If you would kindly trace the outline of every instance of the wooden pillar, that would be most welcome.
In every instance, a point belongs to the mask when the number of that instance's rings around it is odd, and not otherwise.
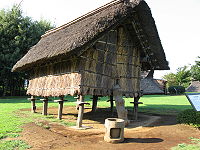
[[[36,98],[35,100],[34,96],[30,96],[32,97],[27,99],[31,101],[31,111],[32,113],[36,113],[36,107],[35,102]]]
[[[134,97],[134,119],[137,120],[138,120],[138,104],[139,98],[138,97]]]
[[[93,99],[92,97],[93,101],[92,106],[92,112],[96,112],[97,106],[98,96],[97,95],[93,95]]]
[[[110,104],[111,116],[113,116],[113,110],[114,102],[113,104],[114,99],[113,101],[113,95],[111,95],[110,98]]]
[[[60,121],[62,118],[63,106],[64,100],[64,96],[60,96],[60,99],[58,100],[54,100],[54,102],[58,102],[59,103],[58,110],[58,116],[57,117]]]
[[[62,118],[63,106],[63,102],[65,101],[59,101],[58,113],[58,117],[57,117],[60,121]]]
[[[77,108],[78,112],[78,116],[76,124],[76,128],[79,129],[86,128],[88,127],[83,127],[82,124],[84,109],[84,105],[87,104],[85,105],[90,105],[90,103],[84,102],[84,96],[80,95],[76,97],[77,99],[77,106],[76,106],[78,109]]]
[[[77,128],[81,128],[82,127],[82,123],[84,110],[84,96],[80,95],[79,100],[79,107],[78,112],[77,125],[76,123],[77,127]]]
[[[76,110],[80,109],[79,108],[79,104],[78,103],[80,96],[80,95],[75,96],[77,97],[73,97],[77,100],[76,105]]]
[[[136,120],[137,122],[138,118],[138,105],[140,104],[144,104],[141,102],[139,102],[139,98],[141,97],[137,96],[139,97],[134,97],[134,102],[129,102],[134,104],[134,108],[133,113],[134,111],[133,120]]]
[[[42,113],[43,115],[47,115],[48,103],[48,97],[43,98],[45,99],[39,99],[43,101],[43,109]]]

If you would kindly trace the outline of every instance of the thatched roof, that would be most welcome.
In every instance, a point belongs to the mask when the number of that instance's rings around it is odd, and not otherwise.
[[[157,83],[155,79],[151,78],[145,78],[141,80],[141,84],[139,85],[141,85],[141,89],[144,95],[145,93],[145,95],[152,94],[163,94],[166,92],[160,88],[158,83]]]
[[[147,72],[143,72],[143,75],[141,80],[140,89],[142,90],[143,94],[147,94],[145,95],[152,94],[165,94],[164,84],[166,84],[166,81],[165,80],[161,80],[155,79],[153,78],[154,70],[149,71],[147,74]]]
[[[190,85],[186,90],[186,92],[200,92],[200,81],[192,81]]]
[[[31,48],[25,56],[14,65],[12,71],[22,71],[30,69],[30,68],[45,62],[50,61],[61,56],[68,56],[72,54],[76,55],[80,55],[83,51],[93,43],[105,33],[111,29],[121,24],[125,21],[129,19],[134,19],[132,14],[137,13],[141,26],[149,43],[152,52],[154,57],[157,61],[154,67],[157,67],[158,70],[164,70],[169,69],[168,64],[166,60],[164,51],[161,44],[154,20],[151,13],[150,9],[145,1],[139,0],[115,0],[85,15],[78,18],[77,19],[62,26],[49,31],[43,35],[41,39],[36,45]]]

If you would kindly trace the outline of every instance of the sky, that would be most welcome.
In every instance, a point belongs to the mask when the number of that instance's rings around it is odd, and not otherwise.
[[[170,70],[168,71],[155,71],[154,78],[160,78],[164,75],[171,72],[175,73],[177,68],[182,67],[186,65],[194,64],[194,61],[197,60],[197,56],[200,56],[200,0],[146,0],[151,9],[153,17],[154,17],[160,37],[166,56],[166,57],[169,62]],[[13,4],[20,4],[23,11],[25,15],[33,18],[33,20],[39,20],[42,18],[50,21],[57,26],[63,25],[64,24],[86,13],[111,1],[111,0],[53,0],[0,0],[0,9],[7,9],[11,8]]]

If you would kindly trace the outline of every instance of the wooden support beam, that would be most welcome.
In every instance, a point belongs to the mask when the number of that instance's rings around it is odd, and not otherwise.
[[[60,121],[62,119],[63,105],[64,101],[59,101],[58,115],[57,119],[58,118]]]
[[[138,104],[143,104],[143,102],[131,102],[129,103]]]
[[[134,111],[133,120],[136,120],[137,122],[138,118],[138,104],[144,104],[141,102],[139,102],[139,98],[141,97],[134,97],[134,102],[129,102],[134,104]]]
[[[31,111],[32,113],[36,113],[36,107],[35,102],[36,98],[35,100],[34,96],[30,96],[32,97],[27,99],[31,101]]]
[[[81,105],[86,105],[84,104],[89,105],[90,105],[90,103],[84,102],[77,102],[78,106]]]
[[[93,101],[92,106],[92,112],[96,112],[97,106],[98,96],[97,95],[93,95],[93,99],[92,97]]]
[[[81,128],[82,127],[82,123],[84,110],[84,103],[83,105],[84,101],[84,96],[80,95],[79,99],[79,103],[82,103],[82,105],[79,104],[78,115],[77,122],[76,126],[78,127],[76,128]]]
[[[109,102],[110,102],[110,106],[111,116],[113,116],[113,108],[115,99],[114,101],[113,96],[114,95],[111,95],[109,100],[106,101]]]
[[[114,101],[113,102],[116,100],[111,100],[109,98],[106,102]]]
[[[113,110],[114,102],[113,104],[114,99],[113,101],[113,95],[111,95],[110,98],[110,106],[111,116],[113,116]]]
[[[49,101],[48,97],[43,98],[45,99],[41,99],[39,100],[43,101],[43,109],[42,114],[46,116],[47,115],[48,103],[48,99]]]
[[[76,105],[76,110],[80,109],[79,108],[78,102],[80,97],[78,94],[76,97],[73,97],[77,100]]]
[[[58,100],[54,100],[54,102],[58,102],[59,103],[58,110],[58,117],[57,117],[60,121],[62,119],[63,105],[64,101],[68,101],[66,100],[64,100],[64,96],[60,96],[60,99]]]

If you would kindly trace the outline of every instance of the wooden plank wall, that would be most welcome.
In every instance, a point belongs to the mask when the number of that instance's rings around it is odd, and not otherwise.
[[[93,47],[88,49],[82,56],[81,69],[82,74],[81,87],[81,93],[85,94],[107,96],[111,94],[113,86],[115,85],[118,80],[121,87],[124,95],[128,97],[132,97],[136,94],[140,93],[140,72],[141,68],[140,61],[140,52],[135,41],[132,40],[126,31],[122,26],[117,29],[111,31],[98,40]]]
[[[141,68],[140,61],[140,51],[136,43],[137,43],[130,35],[124,26],[122,26],[110,31],[98,40],[93,46],[86,50],[81,56],[77,57],[70,56],[70,57],[62,59],[58,59],[53,62],[47,63],[45,65],[36,67],[34,68],[32,76],[29,83],[27,94],[38,96],[53,96],[81,94],[84,95],[98,95],[107,96],[111,95],[112,89],[116,82],[119,82],[125,96],[132,97],[136,94],[140,92],[140,72]]]

